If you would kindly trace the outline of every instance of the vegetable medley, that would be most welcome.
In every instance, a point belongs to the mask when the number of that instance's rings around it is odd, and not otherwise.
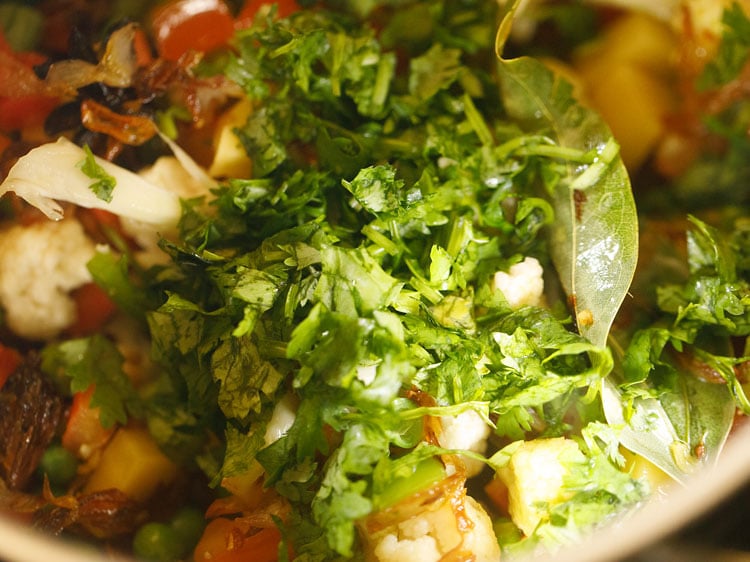
[[[566,546],[685,481],[696,470],[720,461],[722,447],[750,411],[746,390],[750,380],[750,155],[748,90],[750,18],[743,3],[688,0],[670,2],[433,0],[189,0],[98,2],[43,0],[0,3],[0,308],[0,504],[2,512],[51,534],[83,540],[146,560],[366,560],[381,561],[493,560]]]

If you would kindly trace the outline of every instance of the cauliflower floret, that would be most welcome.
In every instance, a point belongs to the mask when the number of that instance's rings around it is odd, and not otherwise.
[[[549,506],[564,501],[566,497],[562,487],[568,471],[566,464],[574,460],[582,460],[583,454],[575,441],[560,437],[523,442],[513,451],[507,464],[498,470],[497,477],[501,479],[508,489],[509,506],[508,510],[515,524],[529,537],[539,524],[547,518]]]
[[[538,260],[532,257],[527,257],[522,261],[511,266],[508,272],[495,272],[493,282],[494,289],[502,291],[510,307],[515,309],[525,305],[538,306],[542,305],[544,288],[543,269]]]
[[[492,526],[491,520],[479,503],[469,496],[463,496],[463,514],[458,515],[453,502],[449,498],[426,506],[422,512],[399,523],[378,539],[373,550],[374,559],[380,562],[438,562],[449,553],[459,553],[476,562],[497,562],[500,557],[500,551]],[[469,529],[464,528],[466,521],[470,522]],[[460,523],[458,517],[464,519]]]
[[[71,218],[61,221],[40,221],[28,226],[15,225],[4,231],[0,237],[0,305],[4,308],[6,325],[17,335],[34,340],[47,340],[52,338],[74,321],[76,316],[75,304],[68,293],[93,279],[85,266],[95,253],[95,245],[85,234],[79,222]]]
[[[440,418],[441,426],[441,431],[438,435],[438,441],[441,446],[447,449],[461,449],[484,453],[487,446],[487,440],[492,429],[475,410],[468,410],[455,416],[444,416]],[[461,458],[464,463],[468,477],[476,475],[483,469],[484,463],[479,460],[462,456]]]

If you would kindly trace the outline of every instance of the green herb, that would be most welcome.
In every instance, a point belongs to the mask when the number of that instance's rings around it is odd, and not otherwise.
[[[415,30],[406,25],[396,2],[342,3],[340,12],[300,10],[288,18],[261,18],[236,36],[224,70],[258,106],[237,132],[254,164],[254,177],[218,184],[209,200],[185,201],[180,240],[161,243],[171,262],[144,272],[102,254],[90,264],[96,278],[138,318],[146,319],[159,375],[145,400],[147,422],[159,442],[175,457],[195,459],[215,486],[228,476],[254,475],[261,465],[265,483],[293,506],[283,534],[303,560],[360,556],[363,542],[357,528],[364,518],[402,498],[407,487],[429,485],[442,476],[441,456],[455,453],[426,442],[423,419],[476,411],[491,429],[493,442],[580,434],[580,454],[570,461],[566,501],[551,509],[549,524],[529,542],[560,542],[639,502],[647,490],[621,469],[620,445],[631,448],[679,478],[690,468],[689,448],[704,438],[712,459],[725,437],[729,404],[746,405],[728,351],[712,345],[744,334],[747,323],[743,277],[747,273],[750,251],[736,252],[741,238],[727,246],[707,227],[695,222],[690,265],[698,282],[660,289],[661,311],[675,321],[638,331],[623,363],[620,349],[607,347],[611,328],[633,278],[638,250],[638,221],[630,185],[615,142],[601,120],[574,100],[570,84],[538,62],[526,58],[498,60],[491,47],[497,18],[495,2],[415,2],[407,10],[424,18]],[[545,269],[549,303],[512,309],[492,279],[526,257],[535,257]],[[694,346],[694,354],[727,380],[706,393],[696,381],[678,380],[670,352]],[[296,415],[279,438],[265,439],[279,401],[289,395]],[[359,18],[378,7],[380,35]],[[504,18],[495,48],[501,52],[513,14]],[[684,465],[673,458],[676,446],[685,447]],[[495,466],[479,453],[465,453]]]
[[[105,428],[117,423],[125,424],[130,416],[140,417],[143,412],[143,406],[129,379],[122,369],[123,357],[112,342],[103,336],[96,335],[88,338],[70,340],[45,347],[43,354],[43,369],[57,379],[68,378],[71,392],[82,392],[94,384],[94,390],[91,401],[91,406],[100,408],[100,421]]]
[[[106,202],[110,202],[113,197],[113,191],[117,182],[114,177],[107,173],[105,169],[97,162],[93,153],[88,145],[84,145],[83,149],[86,154],[86,158],[77,164],[83,172],[90,178],[95,180],[89,187],[96,197]]]
[[[697,85],[701,90],[705,90],[718,87],[727,84],[738,77],[741,71],[746,64],[750,55],[750,40],[748,36],[750,32],[750,20],[739,2],[733,2],[723,10],[721,22],[724,28],[721,37],[718,52],[704,68],[698,80]]]

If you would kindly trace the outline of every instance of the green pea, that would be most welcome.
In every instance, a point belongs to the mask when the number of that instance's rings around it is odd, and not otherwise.
[[[169,523],[178,535],[178,539],[185,550],[184,555],[194,548],[200,538],[206,523],[203,513],[199,509],[192,507],[182,507],[172,518]]]
[[[183,548],[177,532],[170,525],[159,522],[149,522],[140,527],[136,533],[133,540],[133,553],[139,558],[150,561],[157,562],[169,562],[179,560],[183,554]]]
[[[63,447],[58,445],[52,445],[44,453],[41,459],[39,467],[40,472],[47,475],[51,485],[56,486],[65,486],[70,483],[77,474],[78,462],[74,454]]]

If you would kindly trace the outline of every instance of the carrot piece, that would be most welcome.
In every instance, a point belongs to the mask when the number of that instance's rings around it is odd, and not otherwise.
[[[92,384],[87,390],[75,394],[73,400],[67,424],[62,437],[62,445],[70,451],[85,458],[89,456],[91,452],[103,446],[109,439],[114,432],[114,428],[104,428],[101,423],[99,415],[99,407],[91,407],[91,400],[95,388]]]
[[[213,520],[207,525],[201,538],[194,551],[194,560],[211,560],[215,562],[243,562],[250,559],[256,562],[276,562],[278,558],[278,548],[281,541],[281,534],[276,527],[265,528],[247,537],[244,530],[239,523],[227,518],[218,518]]]
[[[485,492],[492,503],[501,513],[506,514],[508,513],[508,504],[509,500],[508,495],[508,489],[504,482],[498,478],[493,478],[490,482],[486,484],[484,488]]]

